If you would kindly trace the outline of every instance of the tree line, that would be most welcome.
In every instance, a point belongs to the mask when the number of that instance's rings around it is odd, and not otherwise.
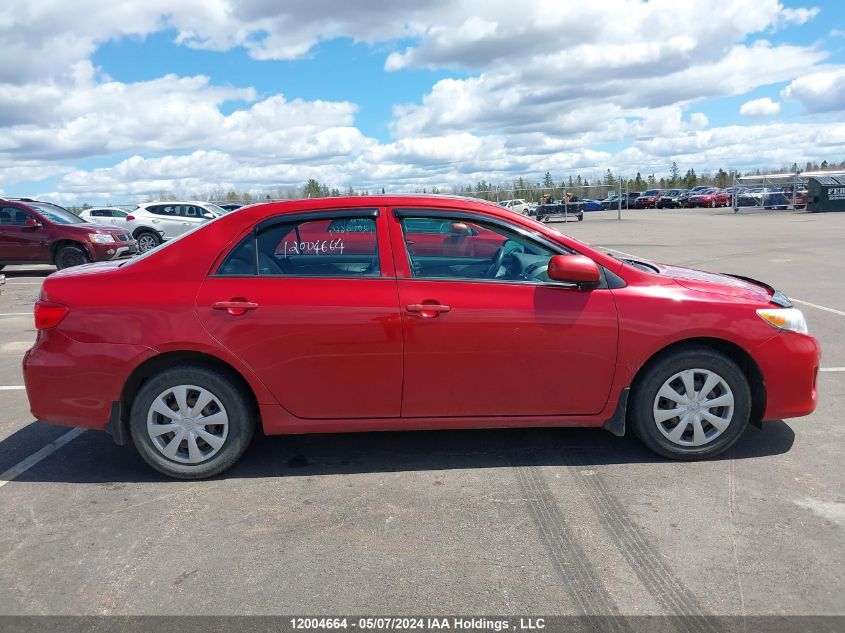
[[[799,173],[807,171],[845,170],[845,160],[838,162],[807,162],[803,168],[796,163],[778,168],[734,173],[720,167],[715,173],[708,171],[697,173],[693,167],[683,172],[676,162],[672,162],[668,175],[657,178],[654,172],[645,176],[639,170],[634,177],[621,178],[608,168],[603,177],[590,178],[579,174],[565,176],[558,180],[548,171],[536,180],[520,176],[513,180],[496,183],[482,179],[476,182],[449,186],[415,187],[412,193],[451,194],[475,197],[494,201],[515,198],[537,201],[545,194],[560,200],[565,193],[585,198],[602,198],[614,191],[633,192],[656,188],[680,188],[689,189],[698,185],[705,185],[724,188],[732,184],[734,176]],[[276,200],[368,195],[372,193],[385,193],[385,187],[375,189],[331,186],[312,178],[303,185],[282,187],[271,191],[252,191],[218,186],[201,193],[197,192],[188,193],[164,190],[147,197],[146,201],[206,200],[214,202],[239,202],[248,204]],[[92,205],[86,204],[68,208],[76,213]]]

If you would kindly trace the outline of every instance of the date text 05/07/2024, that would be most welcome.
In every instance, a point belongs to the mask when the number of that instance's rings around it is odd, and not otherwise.
[[[495,619],[479,617],[388,617],[360,617],[356,618],[340,617],[295,617],[290,619],[291,628],[295,630],[321,630],[344,629],[375,630],[402,630],[439,631],[443,630],[472,631],[535,631],[545,629],[545,618],[521,617],[513,619]]]

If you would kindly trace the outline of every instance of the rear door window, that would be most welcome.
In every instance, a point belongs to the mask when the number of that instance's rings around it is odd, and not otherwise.
[[[324,218],[318,217],[290,222],[281,221],[259,229],[241,241],[225,259],[217,271],[218,275],[237,276],[250,275],[303,277],[377,277],[381,274],[378,253],[378,243],[375,217],[338,217]]]

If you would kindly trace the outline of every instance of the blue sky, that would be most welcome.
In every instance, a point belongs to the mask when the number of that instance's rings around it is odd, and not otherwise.
[[[399,1],[383,12],[365,2],[320,0],[286,9],[255,0],[187,0],[174,10],[167,3],[82,0],[72,8],[22,0],[0,9],[0,42],[10,63],[0,70],[0,139],[0,191],[12,195],[42,195],[66,202],[133,202],[167,192],[190,196],[211,195],[230,188],[273,193],[294,189],[312,177],[337,187],[402,190],[485,181],[503,183],[522,176],[533,180],[550,170],[557,180],[579,173],[591,177],[610,168],[619,173],[667,173],[672,160],[697,171],[778,167],[796,162],[845,160],[845,4],[830,1],[807,3],[768,0],[688,2],[615,0],[590,6],[575,2],[552,8],[529,1],[516,8],[510,2]]]

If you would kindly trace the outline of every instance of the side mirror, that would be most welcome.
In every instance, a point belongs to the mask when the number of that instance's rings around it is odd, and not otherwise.
[[[205,212],[204,214],[203,212],[203,218],[208,219],[213,219],[216,217],[213,213],[209,212]]]
[[[28,228],[39,228],[43,225],[36,219],[31,217],[25,218],[24,226]]]
[[[548,269],[548,277],[555,281],[577,284],[581,286],[595,286],[600,283],[601,277],[598,265],[588,257],[581,255],[555,255],[550,259]]]
[[[470,235],[470,231],[469,227],[466,223],[460,222],[452,222],[450,229],[451,234],[455,235],[464,236]]]

